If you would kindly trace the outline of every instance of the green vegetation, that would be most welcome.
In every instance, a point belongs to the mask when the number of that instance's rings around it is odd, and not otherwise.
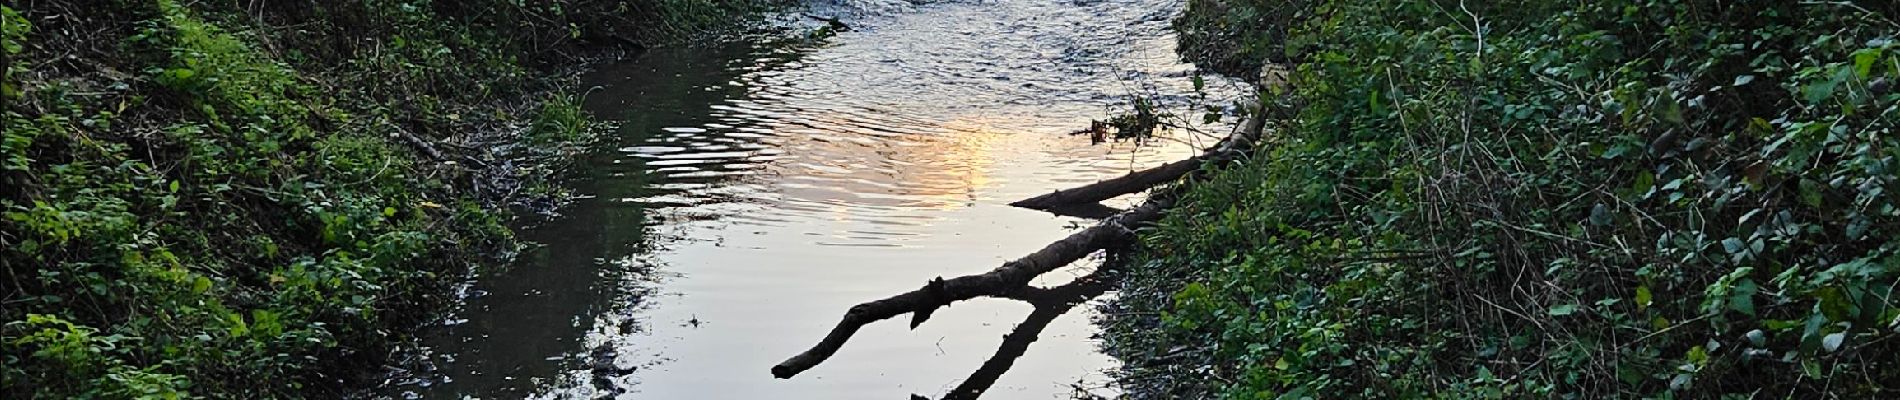
[[[1132,313],[1110,320],[1110,349],[1128,363],[1123,380],[1135,389],[1182,399],[1205,393],[1224,398],[1810,397],[1891,398],[1900,387],[1900,192],[1900,94],[1892,89],[1900,74],[1900,2],[1741,2],[1705,0],[1505,1],[1314,1],[1295,10],[1278,0],[1195,1],[1182,40],[1247,40],[1202,60],[1256,66],[1279,55],[1296,63],[1288,87],[1264,95],[1270,135],[1254,157],[1194,184],[1162,225],[1145,235],[1122,302]]]
[[[337,398],[356,374],[372,374],[393,345],[448,300],[447,285],[511,247],[501,207],[532,195],[559,192],[550,182],[562,159],[587,138],[591,126],[575,95],[559,94],[559,82],[537,77],[537,70],[597,49],[657,43],[725,25],[771,1],[379,1],[270,3],[152,1],[37,1],[0,8],[0,49],[4,49],[0,151],[0,348],[0,398]]]
[[[1253,78],[1256,71],[1268,63],[1287,63],[1300,54],[1288,51],[1289,35],[1297,23],[1312,17],[1315,0],[1251,1],[1209,0],[1188,0],[1188,11],[1174,21],[1173,26],[1178,33],[1179,52],[1202,68],[1243,78]]]

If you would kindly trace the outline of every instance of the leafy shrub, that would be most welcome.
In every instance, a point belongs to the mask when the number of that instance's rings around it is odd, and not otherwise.
[[[631,41],[653,41],[710,27],[767,2],[637,1],[454,2],[407,1],[285,2],[254,10],[241,2],[141,2],[66,0],[0,6],[0,50],[5,53],[0,93],[0,292],[6,296],[0,320],[0,398],[266,398],[339,397],[359,371],[374,371],[388,350],[449,297],[447,287],[510,239],[494,205],[464,185],[478,173],[435,159],[396,136],[446,142],[470,131],[510,130],[528,145],[572,149],[591,125],[574,95],[526,96],[555,86],[531,73],[532,62],[570,61],[590,30],[632,29]],[[541,103],[539,113],[513,113],[518,103]],[[638,11],[624,14],[571,13],[615,8]]]
[[[1300,58],[1303,51],[1296,43],[1290,43],[1289,33],[1297,27],[1297,21],[1305,21],[1313,17],[1314,5],[1321,2],[1310,0],[1188,0],[1189,8],[1193,10],[1176,19],[1173,25],[1178,34],[1178,51],[1185,58],[1207,69],[1236,77],[1255,78],[1262,66],[1271,63],[1284,63]]]
[[[1717,397],[1826,392],[1856,398],[1892,396],[1900,379],[1900,298],[1900,201],[1891,190],[1900,153],[1900,99],[1889,83],[1900,78],[1900,44],[1893,35],[1900,9],[1889,2],[1747,3],[1689,0],[1622,0],[1575,3],[1397,1],[1316,3],[1316,19],[1271,21],[1293,31],[1287,41],[1312,44],[1284,96],[1271,96],[1272,135],[1255,157],[1194,185],[1171,216],[1146,236],[1141,252],[1151,266],[1130,277],[1128,307],[1166,310],[1159,318],[1117,318],[1110,331],[1131,371],[1186,371],[1167,360],[1195,359],[1211,377],[1175,372],[1179,380],[1155,386],[1180,397],[1201,390],[1232,398],[1323,396],[1388,397]]]

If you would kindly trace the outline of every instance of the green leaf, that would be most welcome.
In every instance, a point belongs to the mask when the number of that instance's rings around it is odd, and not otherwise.
[[[1280,395],[1276,399],[1289,400],[1297,400],[1310,398],[1307,393],[1309,390],[1307,387],[1301,386]]]
[[[1571,315],[1577,312],[1580,306],[1576,304],[1562,304],[1551,307],[1548,311],[1548,314],[1552,316],[1564,316]]]
[[[1739,87],[1747,84],[1755,80],[1755,76],[1744,74],[1736,77],[1731,85],[1731,86],[1735,87]]]
[[[1372,114],[1379,115],[1385,114],[1385,110],[1381,100],[1380,92],[1377,90],[1372,90],[1367,95],[1368,107]]]
[[[202,294],[208,291],[214,283],[209,278],[201,276],[193,282],[192,292],[195,294]]]
[[[1629,153],[1636,148],[1636,147],[1627,143],[1618,143],[1610,146],[1602,152],[1601,157],[1605,159],[1614,159]]]
[[[1762,118],[1751,118],[1748,126],[1744,131],[1750,134],[1759,137],[1768,135],[1777,131],[1770,122]]]
[[[1845,332],[1836,332],[1824,336],[1822,340],[1822,349],[1829,352],[1834,352],[1839,350],[1844,341],[1846,335]]]
[[[1799,349],[1805,353],[1810,353],[1820,348],[1823,334],[1822,330],[1828,320],[1827,316],[1820,313],[1814,313],[1808,319],[1804,325],[1801,342]]]
[[[1647,374],[1643,373],[1634,363],[1622,363],[1611,363],[1615,366],[1617,377],[1624,383],[1630,385],[1635,385],[1639,384],[1648,378]]]
[[[1597,226],[1609,226],[1613,221],[1613,217],[1605,204],[1601,203],[1596,203],[1592,208],[1589,217],[1590,224]]]
[[[1635,301],[1639,308],[1639,310],[1647,307],[1651,305],[1653,299],[1651,290],[1645,285],[1636,287]]]
[[[1871,74],[1871,69],[1873,65],[1880,57],[1882,52],[1882,48],[1866,48],[1853,53],[1854,71],[1857,77],[1866,78]]]
[[[239,337],[247,335],[250,331],[249,327],[242,315],[235,313],[229,313],[224,316],[230,323],[230,335],[234,337]]]
[[[1751,279],[1745,279],[1736,284],[1729,299],[1729,308],[1735,311],[1751,316],[1756,316],[1756,312],[1752,297],[1758,292],[1758,285]]]
[[[1855,215],[1850,217],[1847,225],[1843,231],[1848,239],[1860,239],[1871,226],[1872,221],[1864,216],[1860,215]]]
[[[1637,175],[1631,187],[1631,195],[1635,196],[1639,198],[1644,197],[1653,189],[1655,178],[1654,174],[1648,171],[1644,171]]]
[[[1799,195],[1803,203],[1811,207],[1821,207],[1823,199],[1821,192],[1820,183],[1810,179],[1801,179],[1798,185]]]
[[[1791,320],[1779,320],[1772,319],[1768,320],[1764,320],[1762,323],[1765,328],[1779,332],[1784,332],[1802,325],[1799,321]]]
[[[1832,77],[1828,79],[1814,82],[1809,84],[1803,88],[1805,98],[1808,103],[1819,103],[1832,97],[1838,86],[1845,81],[1848,76],[1854,72],[1846,68],[1842,68]]]
[[[1738,255],[1745,254],[1747,248],[1745,242],[1738,238],[1726,238],[1721,242],[1724,248],[1725,252],[1731,255]]]

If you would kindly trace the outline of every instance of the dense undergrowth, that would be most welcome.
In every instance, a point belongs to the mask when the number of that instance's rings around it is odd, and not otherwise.
[[[501,206],[558,192],[548,181],[565,153],[586,138],[590,123],[572,96],[542,70],[604,48],[628,49],[730,24],[770,0],[550,1],[238,1],[24,0],[0,6],[5,74],[0,86],[4,133],[0,138],[0,340],[1,398],[267,398],[338,397],[353,375],[370,373],[405,332],[447,300],[447,285],[510,247]]]
[[[1172,398],[1430,397],[1891,398],[1900,394],[1900,219],[1900,96],[1893,87],[1900,74],[1900,3],[1882,1],[1796,2],[1688,0],[1522,1],[1314,1],[1291,13],[1277,0],[1196,1],[1183,21],[1202,36],[1249,40],[1202,62],[1296,60],[1287,88],[1264,94],[1271,133],[1255,157],[1193,184],[1169,218],[1146,234],[1121,302],[1124,314],[1109,321],[1110,350],[1128,362],[1122,380],[1133,393]],[[1235,19],[1236,15],[1293,15],[1284,19]],[[1232,49],[1277,49],[1279,56]]]

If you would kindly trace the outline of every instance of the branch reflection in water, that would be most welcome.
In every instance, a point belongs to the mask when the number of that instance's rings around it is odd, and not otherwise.
[[[1009,333],[1005,335],[996,352],[968,377],[942,397],[942,400],[963,400],[976,399],[989,390],[1037,340],[1044,329],[1056,319],[1074,308],[1107,292],[1113,285],[1113,275],[1118,262],[1111,261],[1104,263],[1094,271],[1067,284],[1051,288],[1026,286],[1005,297],[1026,302],[1034,307],[1032,312]],[[913,399],[922,398],[913,394]]]

